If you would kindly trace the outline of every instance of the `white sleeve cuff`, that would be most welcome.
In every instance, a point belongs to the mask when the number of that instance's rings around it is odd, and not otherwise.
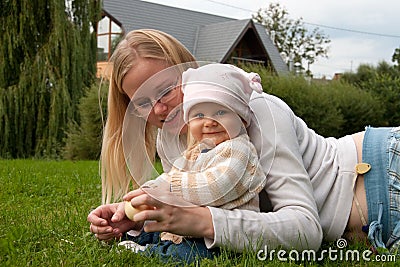
[[[220,245],[215,241],[219,239],[218,234],[222,231],[218,231],[216,228],[216,221],[219,221],[215,218],[221,218],[221,209],[207,206],[211,214],[213,227],[214,229],[214,238],[212,239],[208,238],[204,238],[204,241],[207,248],[210,249],[216,247],[217,247]]]

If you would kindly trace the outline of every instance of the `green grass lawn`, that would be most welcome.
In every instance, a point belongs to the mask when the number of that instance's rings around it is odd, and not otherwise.
[[[89,231],[89,224],[86,219],[89,212],[101,203],[101,181],[99,175],[98,162],[92,161],[76,161],[14,160],[0,160],[0,266],[162,266],[174,266],[174,263],[168,264],[162,263],[155,258],[149,258],[126,251],[118,251],[116,243],[106,244],[98,241]],[[335,266],[339,265],[354,266],[376,266],[376,259],[371,256],[371,261],[330,261],[327,256],[321,261],[281,261],[276,257],[262,261],[257,258],[256,253],[244,253],[239,255],[224,251],[221,256],[213,260],[206,260],[202,262],[201,266],[259,266],[263,265],[278,266],[308,265],[315,266]],[[367,248],[362,246],[348,247],[348,249],[356,249],[361,252]],[[395,262],[379,262],[379,265],[396,266]],[[323,246],[329,248],[329,244]]]

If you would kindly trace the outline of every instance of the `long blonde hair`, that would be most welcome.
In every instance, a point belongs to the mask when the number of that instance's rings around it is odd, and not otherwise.
[[[165,61],[167,65],[175,65],[187,62],[194,62],[195,58],[180,42],[171,36],[163,32],[151,29],[143,29],[129,32],[119,44],[113,54],[110,60],[113,64],[113,68],[109,87],[107,116],[107,120],[104,129],[101,155],[102,203],[109,203],[120,200],[123,195],[129,191],[132,182],[132,188],[137,187],[129,172],[125,161],[122,142],[122,130],[125,113],[130,101],[129,97],[125,93],[122,88],[122,81],[134,63],[139,58],[148,58],[161,60]],[[144,158],[147,154],[153,163],[154,161],[156,150],[155,146],[157,131],[156,127],[151,125],[141,119],[137,122],[145,124],[146,129],[145,134],[145,152],[142,147],[135,151],[135,174],[140,176],[147,172],[151,166],[143,166]],[[132,132],[141,127],[133,127]]]

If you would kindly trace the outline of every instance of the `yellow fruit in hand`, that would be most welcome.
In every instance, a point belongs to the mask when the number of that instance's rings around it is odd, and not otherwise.
[[[130,201],[125,201],[125,206],[124,206],[126,217],[133,221],[134,221],[133,217],[138,213],[141,211],[148,209],[150,209],[149,206],[145,205],[141,205],[137,207],[134,207],[132,206]]]

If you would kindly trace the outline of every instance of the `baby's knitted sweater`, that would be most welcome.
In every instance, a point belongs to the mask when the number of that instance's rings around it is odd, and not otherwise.
[[[221,143],[214,148],[201,151],[203,149],[201,144],[187,150],[185,156],[175,161],[173,166],[170,172],[160,175],[157,179],[147,182],[142,186],[157,187],[157,183],[168,181],[170,184],[170,191],[181,197],[185,200],[193,204],[203,206],[212,206],[227,209],[231,209],[238,208],[259,211],[259,205],[258,194],[264,187],[266,183],[266,177],[259,163],[256,151],[254,145],[250,142],[247,134],[243,134],[235,138]]]

